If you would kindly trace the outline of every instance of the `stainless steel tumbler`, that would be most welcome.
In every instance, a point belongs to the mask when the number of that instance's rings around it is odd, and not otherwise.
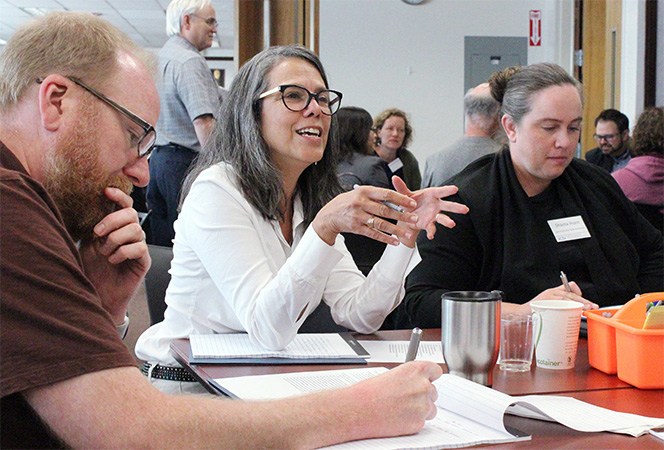
[[[450,373],[487,386],[491,386],[493,371],[499,354],[501,305],[502,296],[500,291],[483,292],[479,291],[455,291],[442,294],[442,315],[441,328],[442,350],[446,365]]]

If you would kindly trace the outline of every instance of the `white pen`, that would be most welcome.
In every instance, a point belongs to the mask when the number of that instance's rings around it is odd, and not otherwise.
[[[422,334],[422,330],[416,327],[412,331],[411,337],[407,351],[405,361],[406,362],[414,361],[418,352],[420,342]]]
[[[562,271],[560,273],[560,277],[563,284],[567,292],[572,292],[571,288],[568,281],[566,274]]]
[[[404,209],[400,206],[386,200],[383,200],[380,202],[392,209],[399,212],[404,212]],[[360,185],[356,184],[353,187],[353,189],[357,189]]]

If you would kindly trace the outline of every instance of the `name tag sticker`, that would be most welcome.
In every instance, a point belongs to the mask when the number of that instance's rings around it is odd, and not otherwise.
[[[575,216],[558,219],[549,220],[548,223],[552,231],[557,242],[563,242],[587,238],[591,237],[589,232],[580,214],[579,216]]]
[[[392,173],[396,172],[399,169],[403,167],[403,164],[401,160],[398,157],[388,164],[388,166]]]

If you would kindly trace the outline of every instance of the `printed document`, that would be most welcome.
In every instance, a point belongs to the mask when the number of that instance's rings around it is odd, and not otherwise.
[[[190,334],[190,340],[192,359],[200,359],[267,358],[308,359],[330,359],[341,358],[362,359],[369,356],[349,334],[344,338],[339,333],[297,334],[292,341],[283,350],[275,351],[266,349],[251,342],[247,333],[236,333],[232,334]]]
[[[345,387],[388,371],[388,369],[381,367],[368,368],[318,371],[236,377],[215,379],[210,382],[213,386],[228,396],[245,400],[265,400],[278,399],[297,396],[320,391]]]
[[[409,343],[409,341],[390,341],[368,340],[358,340],[361,345],[370,355],[369,361],[372,363],[404,363]],[[444,363],[442,352],[442,345],[440,341],[420,341],[417,355],[415,359],[434,362],[440,364]]]

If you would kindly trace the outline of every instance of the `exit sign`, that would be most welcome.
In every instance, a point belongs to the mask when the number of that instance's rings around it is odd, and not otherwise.
[[[541,10],[530,10],[529,15],[530,27],[529,46],[541,46]]]

